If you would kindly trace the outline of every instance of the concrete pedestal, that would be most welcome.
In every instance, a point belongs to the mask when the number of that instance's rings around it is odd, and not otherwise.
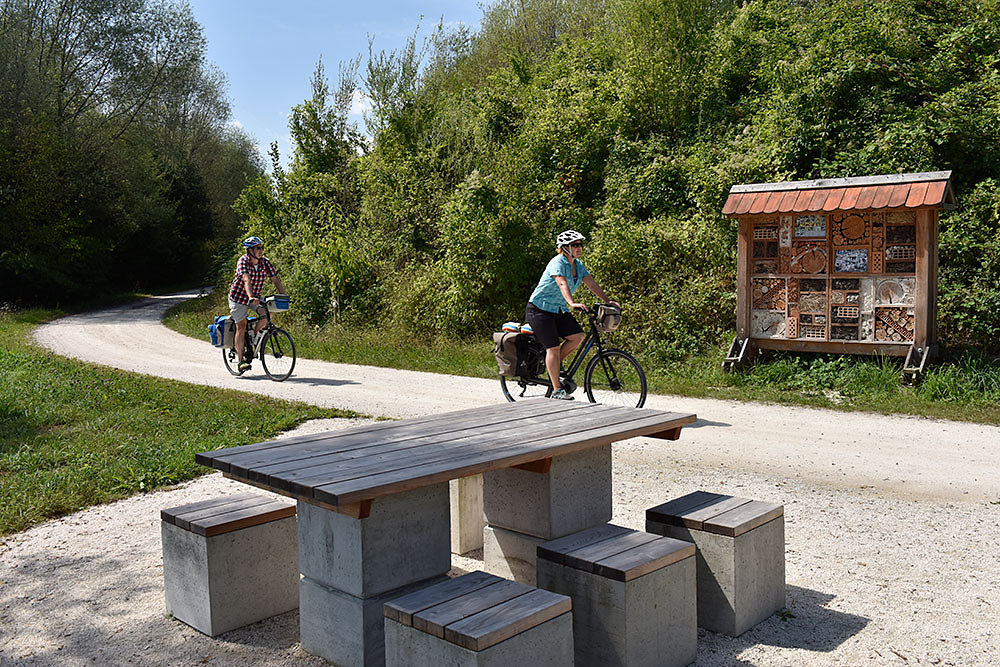
[[[451,552],[460,555],[479,549],[483,547],[483,530],[485,523],[483,508],[483,476],[479,474],[450,481],[451,535]]]
[[[303,649],[338,664],[371,666],[384,664],[384,644],[381,617],[382,604],[388,599],[432,582],[447,573],[451,567],[449,515],[449,488],[447,482],[374,500],[368,517],[359,519],[302,502],[298,504],[299,525],[298,536],[301,583],[300,633]]]
[[[530,585],[536,585],[536,547],[546,541],[543,539],[487,525],[483,531],[484,569],[488,573]]]

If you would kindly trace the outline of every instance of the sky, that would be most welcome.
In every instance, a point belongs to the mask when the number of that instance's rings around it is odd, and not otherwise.
[[[361,73],[367,64],[369,35],[374,38],[375,49],[388,51],[402,48],[419,24],[421,36],[428,36],[442,19],[446,23],[464,23],[476,30],[483,15],[477,0],[328,0],[188,0],[195,18],[201,24],[207,43],[207,59],[226,75],[233,120],[255,139],[264,158],[272,141],[277,140],[286,165],[291,151],[287,122],[290,109],[311,96],[310,79],[321,56],[332,89],[336,85],[339,64],[362,54]],[[365,101],[358,95],[350,117],[363,129],[361,111]]]

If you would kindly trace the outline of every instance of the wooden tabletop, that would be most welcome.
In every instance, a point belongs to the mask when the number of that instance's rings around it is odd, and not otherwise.
[[[683,426],[695,422],[696,415],[545,399],[534,399],[397,421],[386,421],[347,430],[307,435],[196,454],[197,463],[221,470],[233,479],[347,513],[365,516],[372,499],[488,471],[510,467],[544,470],[545,462],[557,456],[640,436],[677,439]]]

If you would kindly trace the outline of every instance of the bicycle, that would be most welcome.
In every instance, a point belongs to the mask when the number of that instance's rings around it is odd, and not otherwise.
[[[263,316],[248,318],[246,335],[244,337],[245,348],[244,359],[260,358],[265,374],[273,381],[280,382],[288,378],[293,372],[296,360],[295,344],[288,332],[273,324],[268,306],[263,303],[257,308],[258,316],[263,308]],[[240,356],[234,346],[222,350],[223,361],[228,371],[236,377],[244,374],[238,368]],[[254,331],[255,325],[262,317],[266,319],[266,326],[258,332]]]
[[[601,338],[597,320],[597,307],[605,304],[597,304],[588,311],[590,331],[576,352],[568,368],[561,373],[561,386],[571,395],[578,387],[573,377],[583,364],[584,359],[592,348],[597,347],[597,352],[586,366],[583,385],[588,400],[593,403],[628,406],[638,408],[644,405],[647,394],[647,384],[644,372],[640,364],[633,356],[621,349],[606,347]],[[532,348],[537,357],[526,361],[525,366],[535,372],[528,376],[500,377],[501,387],[504,395],[509,402],[534,398],[551,396],[553,389],[549,377],[543,377],[545,352],[531,334]]]

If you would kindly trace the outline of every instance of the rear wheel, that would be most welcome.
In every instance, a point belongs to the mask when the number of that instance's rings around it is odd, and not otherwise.
[[[225,366],[230,373],[235,376],[242,375],[238,369],[239,359],[236,350],[233,348],[224,348],[222,351],[222,355]]]
[[[265,373],[273,380],[279,382],[288,378],[294,369],[296,358],[295,346],[289,333],[279,328],[273,328],[261,344],[260,356]]]
[[[553,391],[547,378],[537,377],[533,378],[507,377],[501,376],[500,381],[503,393],[506,399],[510,402],[535,398],[549,397]]]
[[[633,407],[643,407],[647,394],[646,378],[638,361],[628,353],[615,349],[606,349],[603,353],[595,356],[588,364],[585,374],[585,390],[589,401],[606,405]]]

